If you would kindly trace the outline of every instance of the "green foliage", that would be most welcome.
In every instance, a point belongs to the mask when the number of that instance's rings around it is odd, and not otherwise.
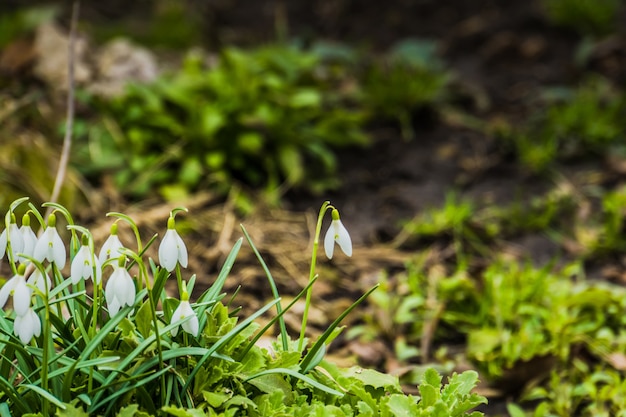
[[[534,411],[523,415],[538,417],[547,415],[563,417],[575,415],[586,417],[598,417],[621,416],[626,415],[626,384],[622,372],[605,365],[589,365],[581,361],[577,361],[567,370],[559,370],[552,373],[546,387],[538,387],[531,389],[525,397],[526,401],[539,401]]]
[[[554,90],[552,95],[548,97],[547,108],[542,110],[528,128],[522,128],[511,137],[515,153],[523,165],[532,172],[543,172],[552,168],[556,161],[570,159],[587,155],[591,152],[595,154],[602,154],[610,151],[623,142],[626,132],[626,97],[615,92],[608,82],[599,78],[593,78],[580,85],[576,90]]]
[[[148,86],[134,85],[121,97],[108,102],[101,102],[100,107],[107,115],[107,129],[98,128],[91,134],[90,159],[98,164],[88,169],[116,169],[116,183],[127,193],[141,196],[158,187],[165,195],[177,190],[189,191],[208,186],[227,192],[235,181],[272,190],[282,183],[318,192],[336,185],[336,161],[334,150],[342,146],[366,144],[367,140],[360,128],[364,114],[347,106],[348,97],[339,91],[333,81],[323,77],[323,64],[317,55],[291,47],[265,47],[249,53],[233,48],[224,50],[215,66],[207,69],[198,56],[189,56],[180,72],[164,76],[156,83]]]
[[[0,49],[4,47],[12,41],[19,37],[35,30],[40,25],[53,19],[58,12],[57,8],[52,6],[40,6],[32,8],[27,8],[10,13],[3,12],[0,16]]]
[[[622,0],[599,0],[595,1],[581,0],[543,0],[542,3],[548,18],[552,22],[556,25],[569,28],[583,35],[602,36],[607,35],[614,31],[616,27],[618,13],[623,4]]]
[[[412,124],[412,117],[416,111],[441,103],[447,92],[447,87],[451,79],[450,73],[446,71],[443,64],[436,55],[436,43],[419,40],[407,40],[400,43],[386,56],[384,60],[375,62],[366,73],[363,82],[363,90],[365,106],[378,117],[386,118],[397,121],[401,127],[402,134],[404,139],[412,139],[415,135]]]

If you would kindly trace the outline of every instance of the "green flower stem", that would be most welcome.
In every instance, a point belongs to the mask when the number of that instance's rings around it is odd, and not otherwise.
[[[175,271],[176,269],[176,274],[178,289],[180,295],[182,295],[183,291],[183,284],[181,270],[180,264],[177,261]]]
[[[155,302],[152,296],[150,296],[152,288],[151,289],[148,273],[145,264],[139,259],[136,260],[140,270],[140,273],[144,279],[148,295],[148,300],[150,304],[150,309],[153,322],[159,361],[159,369],[165,369],[165,362],[164,364],[158,321],[156,313],[156,307]],[[160,396],[162,405],[165,405],[166,391],[166,385],[165,376],[164,374],[160,376],[161,388]]]
[[[322,205],[319,212],[313,244],[313,246],[311,262],[309,278],[309,283],[314,280],[315,275],[317,255],[319,244],[319,238],[321,233],[322,221],[327,210],[332,207],[329,201],[325,201]],[[298,343],[298,351],[302,353],[305,336],[309,310],[312,296],[312,286],[309,286],[306,294],[306,298],[302,321],[302,325]]]

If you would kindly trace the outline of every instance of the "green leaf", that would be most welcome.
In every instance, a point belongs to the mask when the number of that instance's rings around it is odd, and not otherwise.
[[[377,388],[398,387],[399,383],[398,378],[388,374],[384,374],[375,370],[362,368],[357,366],[354,366],[343,372],[343,376],[356,379],[365,385]]]
[[[402,416],[410,417],[418,415],[418,411],[417,400],[411,396],[407,396],[400,394],[393,394],[385,400],[384,404],[395,417],[404,417]]]
[[[198,409],[185,409],[173,406],[164,406],[161,410],[176,417],[206,417],[206,414],[202,410]]]
[[[526,414],[522,408],[517,405],[513,403],[508,403],[506,406],[508,414],[509,412],[510,417],[526,417]]]
[[[59,408],[56,413],[56,417],[89,417],[89,414],[82,409],[83,408],[78,408],[71,404],[65,404],[65,409],[63,409]]]
[[[135,323],[138,330],[145,339],[150,336],[152,325],[152,320],[151,303],[145,302],[139,309],[135,317]]]
[[[211,407],[216,408],[220,407],[227,401],[232,397],[232,393],[218,392],[203,391],[202,393],[203,397]]]
[[[116,417],[134,417],[139,408],[140,407],[136,404],[132,404],[122,408],[117,414]]]

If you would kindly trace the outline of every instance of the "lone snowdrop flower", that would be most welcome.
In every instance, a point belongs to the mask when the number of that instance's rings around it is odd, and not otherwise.
[[[199,322],[196,314],[189,303],[189,296],[186,290],[186,285],[182,294],[180,303],[178,307],[174,312],[172,316],[171,322],[174,323],[181,321],[186,318],[191,317],[180,325],[184,331],[194,336],[197,336],[199,329]],[[178,332],[178,326],[171,330],[172,336],[176,336]]]
[[[61,269],[65,266],[66,260],[66,250],[63,242],[60,237],[56,228],[56,217],[53,212],[48,218],[48,226],[38,240],[33,253],[33,258],[40,262],[47,260],[56,264],[59,269]]]
[[[23,315],[17,315],[14,322],[14,334],[18,336],[24,345],[28,344],[34,336],[37,337],[41,334],[41,322],[38,316],[30,306]]]
[[[0,259],[2,259],[10,244],[10,253],[9,259],[17,260],[15,254],[23,252],[23,242],[22,235],[16,223],[15,215],[11,212],[10,218],[10,222],[8,226],[0,235]]]
[[[324,243],[324,247],[326,255],[331,260],[333,256],[335,242],[337,243],[344,253],[348,256],[352,256],[352,244],[350,236],[347,230],[341,222],[338,210],[333,208],[332,211],[332,222],[325,236]]]
[[[111,231],[109,236],[101,248],[98,258],[101,265],[102,265],[109,259],[118,259],[121,255],[119,251],[123,246],[117,234],[117,223],[113,223],[111,227]]]
[[[37,243],[37,236],[33,231],[30,225],[30,216],[27,212],[22,219],[22,225],[19,230],[22,238],[23,246],[21,252],[25,255],[31,257],[33,256],[35,247]],[[27,258],[20,256],[19,259],[22,263],[28,262]]]
[[[159,260],[162,266],[169,272],[175,269],[177,262],[186,269],[188,262],[188,253],[184,242],[175,229],[175,221],[174,216],[170,215],[167,226],[167,230],[159,247]]]
[[[1,289],[0,287],[0,308],[4,307],[10,295],[13,295],[13,308],[18,316],[22,316],[26,314],[31,305],[31,291],[28,287],[24,276],[25,270],[25,265],[22,264],[18,267],[17,274],[7,281]]]
[[[125,262],[125,257],[120,257],[118,264],[114,265],[114,271],[107,282],[105,290],[105,296],[110,316],[114,316],[122,307],[126,305],[130,306],[134,304],[136,292],[133,280],[124,266]]]
[[[89,280],[92,276],[96,284],[100,284],[102,271],[100,262],[90,249],[87,235],[83,235],[83,239],[82,246],[76,254],[71,264],[71,279],[73,284],[78,284],[81,279]]]

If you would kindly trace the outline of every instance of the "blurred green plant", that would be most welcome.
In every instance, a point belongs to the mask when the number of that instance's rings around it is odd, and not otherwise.
[[[165,195],[175,195],[208,186],[226,193],[237,182],[274,191],[282,187],[301,187],[316,192],[337,186],[335,148],[365,144],[369,141],[361,129],[364,113],[349,106],[351,97],[338,90],[332,81],[319,75],[323,64],[316,55],[291,47],[274,46],[247,52],[233,48],[224,50],[216,66],[206,69],[199,55],[190,55],[179,72],[165,76],[153,85],[132,85],[125,95],[111,101],[99,101],[98,106],[106,116],[103,123],[92,128],[88,146],[82,149],[82,161],[91,160],[92,164],[76,163],[85,168],[85,173],[94,175],[103,170],[114,170],[116,181],[122,191],[135,196],[144,196],[157,188]]]
[[[397,44],[383,60],[377,59],[366,71],[363,81],[363,97],[366,108],[377,118],[383,117],[398,122],[401,129],[402,137],[406,140],[414,138],[413,117],[416,112],[427,107],[431,109],[442,102],[448,91],[447,87],[452,78],[451,74],[436,54],[437,43],[431,41],[408,39]]]
[[[556,161],[588,156],[590,152],[594,154],[604,154],[611,151],[613,147],[623,143],[626,133],[626,97],[614,89],[609,82],[601,78],[592,78],[585,81],[577,89],[553,89],[546,94],[546,107],[531,120],[528,127],[512,133],[510,138],[515,154],[523,166],[533,173],[545,172],[552,168]]]
[[[48,6],[39,5],[31,8],[25,8],[9,13],[3,12],[0,16],[0,50],[12,41],[19,37],[34,31],[41,24],[52,20],[58,13],[58,7],[48,5]]]
[[[619,0],[598,0],[594,1],[582,0],[543,0],[542,3],[548,19],[555,25],[569,28],[583,35],[598,36],[604,36],[609,34],[616,29],[618,12],[623,5],[623,1]]]

